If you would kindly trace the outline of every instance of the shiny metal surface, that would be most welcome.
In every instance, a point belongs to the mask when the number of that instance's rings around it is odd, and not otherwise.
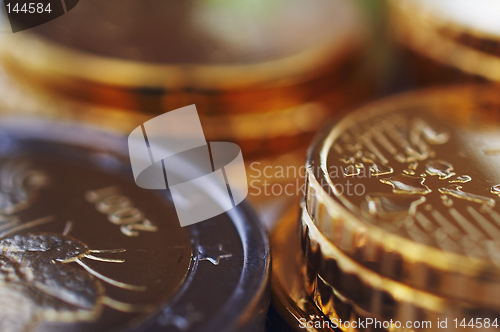
[[[193,103],[197,104],[204,126],[206,136],[211,140],[231,141],[241,146],[246,158],[257,159],[271,155],[288,153],[299,148],[305,149],[316,131],[333,112],[344,107],[369,94],[368,90],[357,83],[360,72],[353,76],[345,77],[351,70],[341,75],[345,84],[341,86],[337,76],[326,76],[303,85],[272,89],[244,90],[230,94],[218,93],[181,92],[180,96],[171,98],[170,91],[166,94],[148,94],[143,98],[138,96],[145,91],[123,90],[116,94],[103,87],[96,87],[95,94],[82,93],[81,98],[66,89],[80,93],[87,88],[81,86],[66,82],[62,84],[62,94],[53,92],[45,80],[53,76],[32,73],[20,72],[8,66],[0,72],[1,104],[21,110],[29,109],[29,112],[43,113],[53,116],[71,116],[77,119],[84,118],[92,122],[94,117],[113,127],[126,127],[131,123],[131,119],[146,119],[154,114],[167,111]],[[152,103],[149,98],[157,100]],[[331,91],[332,83],[335,87]]]
[[[307,209],[319,231],[339,250],[361,265],[385,277],[434,294],[493,308],[499,308],[498,296],[492,296],[500,291],[498,256],[499,236],[497,183],[500,179],[497,171],[498,109],[500,101],[495,88],[486,86],[462,86],[424,90],[386,99],[368,105],[346,117],[317,140],[310,154],[308,177]]]
[[[413,10],[414,16],[430,28],[444,36],[455,39],[462,43],[467,44],[475,39],[484,41],[483,45],[477,45],[479,49],[486,51],[491,46],[491,42],[500,40],[500,26],[497,19],[496,14],[500,8],[495,0],[480,0],[473,3],[466,0],[461,0],[455,1],[451,0],[410,0],[405,4],[401,4],[401,8],[405,8]]]
[[[413,0],[409,1],[388,1],[392,29],[391,34],[399,45],[410,52],[411,56],[407,64],[411,69],[416,70],[415,74],[427,84],[432,83],[454,83],[486,80],[496,82],[500,81],[500,41],[498,35],[498,26],[494,23],[495,3],[485,0],[482,6],[478,3],[471,7],[467,1],[440,1]]]
[[[417,316],[419,320],[431,322],[435,325],[420,329],[434,331],[439,320],[460,318],[469,321],[476,318],[487,319],[493,322],[498,316],[498,311],[488,305],[480,307],[463,301],[441,297],[434,294],[413,288],[403,283],[382,276],[350,258],[335,246],[318,231],[307,211],[303,208],[301,217],[303,230],[303,245],[307,261],[306,284],[316,304],[330,319],[338,318],[338,312],[334,310],[336,303],[340,302],[348,306],[351,314],[347,319],[355,322],[357,317],[368,317],[385,321],[398,321],[404,323],[411,321]]]
[[[274,305],[279,311],[282,316],[294,330],[299,331],[319,332],[320,331],[333,331],[333,329],[328,329],[306,328],[301,328],[301,323],[311,321],[327,322],[328,318],[318,309],[305,290],[305,282],[303,272],[305,268],[305,261],[300,246],[300,236],[297,228],[298,208],[292,206],[282,217],[273,233],[271,240],[273,256],[272,287]]]
[[[0,124],[0,294],[0,326],[3,331],[93,331],[97,330],[180,331],[262,331],[268,302],[270,259],[265,232],[250,209],[244,204],[228,212],[196,225],[181,228],[168,192],[144,190],[135,186],[128,161],[126,136],[103,128],[69,122],[15,116],[3,112]]]
[[[167,2],[155,0],[140,1],[98,1],[90,0],[84,2],[59,20],[51,22],[9,39],[2,50],[3,56],[38,74],[45,74],[63,79],[76,79],[123,88],[164,89],[196,89],[211,90],[232,89],[251,86],[281,86],[304,81],[321,75],[325,69],[343,60],[365,43],[364,26],[360,21],[359,12],[347,0],[320,1],[311,6],[292,0],[250,4],[242,1],[232,1],[230,6],[224,2],[201,2],[197,1]],[[37,59],[26,57],[24,53],[29,48]],[[233,29],[226,29],[229,24]]]

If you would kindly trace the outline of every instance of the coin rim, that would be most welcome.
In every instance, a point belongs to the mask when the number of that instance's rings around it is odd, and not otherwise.
[[[252,330],[264,323],[266,309],[269,304],[270,296],[269,292],[271,267],[270,245],[266,231],[251,208],[248,202],[244,201],[230,211],[226,212],[234,227],[242,246],[243,260],[241,275],[238,276],[238,283],[215,317],[211,317],[201,329],[205,331],[208,327],[215,331]],[[59,121],[44,117],[22,117],[0,111],[0,119],[4,128],[9,126],[8,121],[12,121],[10,128],[31,125],[30,137],[38,137],[46,141],[63,143],[68,145],[88,148],[99,147],[116,153],[121,156],[128,155],[127,141],[122,132],[111,131],[104,127],[93,124],[70,121]],[[144,325],[152,330],[165,328],[157,326],[156,319],[163,309],[174,306],[186,296],[185,279],[171,298],[159,306],[153,314],[146,314],[140,321],[132,320],[129,328],[140,330]],[[72,133],[71,141],[58,136],[55,130],[56,126],[63,126],[65,131]],[[82,141],[82,137],[75,135],[76,129],[85,130],[85,135],[79,135],[92,138],[88,141]],[[242,311],[236,315],[229,311],[234,310],[235,302]],[[248,294],[247,298],[242,298],[242,290]],[[192,260],[198,262],[196,257],[192,255]],[[255,273],[252,277],[244,274]],[[190,235],[193,241],[193,235],[190,231]],[[224,326],[214,326],[218,323]],[[248,288],[252,289],[250,294]],[[19,121],[23,122],[22,126]],[[196,244],[195,240],[192,245]]]
[[[309,150],[307,163],[306,178],[306,207],[308,212],[313,218],[315,225],[325,237],[350,257],[359,262],[363,262],[363,253],[359,251],[355,239],[355,234],[369,236],[374,252],[379,252],[381,256],[377,261],[376,272],[383,274],[387,272],[383,270],[384,262],[390,262],[392,253],[397,252],[403,260],[403,267],[407,268],[416,264],[439,274],[442,280],[447,280],[454,275],[458,278],[462,277],[467,278],[468,282],[481,284],[485,282],[484,275],[489,276],[490,285],[495,285],[495,281],[500,279],[500,268],[493,266],[492,262],[484,259],[467,257],[459,254],[448,252],[415,242],[395,234],[387,232],[375,225],[364,222],[361,216],[356,215],[334,197],[329,195],[320,184],[319,180],[326,181],[328,186],[332,186],[334,182],[329,178],[326,163],[326,159],[333,141],[332,137],[336,134],[340,125],[349,121],[354,121],[362,113],[364,118],[405,108],[410,104],[420,103],[425,104],[427,98],[434,96],[443,99],[443,93],[452,96],[474,94],[496,94],[496,88],[477,85],[461,85],[457,86],[425,89],[405,93],[365,105],[342,119],[329,129],[318,135]],[[411,275],[411,269],[403,270],[399,275],[385,275],[396,280],[412,280],[406,277]],[[318,164],[322,167],[319,179],[313,170]],[[425,284],[423,288],[436,290],[432,286]],[[432,261],[425,258],[433,257]],[[314,163],[318,158],[320,162]]]

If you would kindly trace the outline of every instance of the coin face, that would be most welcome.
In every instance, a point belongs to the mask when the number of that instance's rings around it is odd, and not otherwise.
[[[318,230],[335,246],[355,261],[385,277],[444,296],[470,301],[478,304],[499,307],[498,299],[487,295],[498,290],[500,270],[498,266],[499,240],[498,165],[497,151],[498,119],[497,112],[499,101],[494,88],[482,86],[428,89],[368,105],[346,117],[321,137],[311,151],[307,175],[307,209]],[[456,284],[468,285],[457,291]],[[329,253],[323,253],[326,260]]]
[[[71,323],[92,323],[92,329],[104,329],[129,322],[149,307],[167,301],[181,284],[189,269],[192,251],[188,230],[178,227],[174,207],[152,193],[144,192],[139,194],[133,184],[94,168],[67,162],[63,159],[47,158],[41,149],[42,154],[32,153],[15,158],[1,159],[2,231],[0,240],[2,272],[0,278],[3,285],[0,292],[4,292],[0,306],[5,307],[12,305],[22,317],[9,311],[2,319],[3,324],[14,324],[26,328],[38,320]],[[21,303],[13,304],[11,297],[20,298]],[[110,309],[114,311],[112,317],[103,314]],[[30,314],[18,310],[21,304]],[[5,330],[12,330],[11,325],[6,325]]]
[[[11,118],[3,119],[0,128],[0,329],[7,331],[64,331],[76,329],[80,331],[132,330],[213,331],[253,328],[263,323],[259,313],[267,302],[268,259],[265,235],[251,213],[242,207],[199,224],[181,228],[168,192],[144,190],[134,184],[128,159],[123,153],[126,148],[126,137],[76,125]]]
[[[371,271],[357,274],[363,279],[373,272],[388,281],[441,297],[472,303],[478,308],[499,310],[499,299],[488,295],[500,291],[499,246],[500,235],[498,191],[500,177],[498,173],[498,115],[499,99],[494,87],[482,86],[462,86],[424,90],[379,101],[350,114],[321,136],[311,150],[308,162],[306,204],[311,219],[310,228],[317,232],[304,232],[304,238],[311,241],[311,250],[316,256],[309,258],[311,266],[332,285],[340,277],[328,268],[337,266],[336,250],[344,259]]]
[[[448,90],[442,89],[389,101],[369,112],[359,112],[348,117],[336,126],[321,148],[323,166],[327,169],[331,192],[345,207],[371,224],[411,241],[431,246],[441,250],[496,261],[500,252],[497,242],[500,238],[498,219],[500,209],[497,186],[500,181],[500,176],[497,171],[499,151],[495,142],[499,135],[497,118],[491,110],[497,106],[497,97],[489,90],[460,88]]]

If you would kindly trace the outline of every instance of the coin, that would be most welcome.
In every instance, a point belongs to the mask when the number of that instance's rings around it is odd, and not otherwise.
[[[242,2],[228,6],[221,3],[203,3],[192,1],[167,3],[158,0],[106,2],[92,0],[83,2],[65,16],[2,41],[1,59],[3,64],[13,75],[45,88],[49,87],[70,96],[110,106],[156,112],[178,108],[194,102],[205,112],[261,112],[289,108],[307,101],[328,89],[339,87],[352,72],[349,68],[356,67],[361,54],[366,47],[366,30],[358,9],[347,0],[317,1],[314,6],[305,6],[299,1],[277,1],[273,3],[249,4]],[[26,50],[36,57],[26,57]]]
[[[467,1],[456,1],[440,0],[436,1],[420,0],[413,0],[406,3],[407,8],[412,10],[414,16],[428,27],[444,37],[452,39],[460,43],[492,55],[499,55],[498,50],[498,44],[500,40],[500,31],[495,14],[499,6],[495,1],[483,0],[474,5]]]
[[[321,96],[316,100],[296,105],[292,107],[265,112],[259,112],[239,114],[207,114],[199,111],[205,134],[209,140],[236,142],[241,147],[246,160],[254,161],[278,154],[285,156],[301,148],[305,150],[317,129],[326,121],[333,111],[346,106],[352,103],[352,98],[356,92],[353,85],[348,85],[339,90],[331,91]],[[142,111],[114,108],[80,101],[47,93],[30,85],[17,81],[0,70],[0,107],[14,108],[24,112],[89,121],[106,121],[106,125],[120,130],[129,131],[135,128],[137,123],[147,121],[152,115]]]
[[[493,40],[489,37],[481,37],[483,31],[491,29],[491,20],[485,19],[478,19],[482,10],[488,11],[487,7],[476,6],[474,10],[466,10],[469,6],[465,1],[449,2],[445,0],[434,2],[423,0],[405,2],[393,1],[388,2],[391,10],[392,34],[399,45],[410,52],[410,65],[416,66],[415,75],[425,83],[436,83],[443,82],[452,83],[468,81],[482,81],[486,80],[496,82],[500,81],[500,60],[496,53],[499,38]],[[447,12],[443,11],[446,3]],[[495,5],[488,2],[488,6]],[[489,24],[489,29],[485,26]],[[492,34],[484,33],[489,36]]]
[[[259,331],[263,329],[268,299],[270,257],[265,233],[252,212],[244,203],[226,213],[194,225],[181,227],[169,192],[140,189],[134,182],[128,158],[127,138],[105,128],[65,121],[54,121],[33,117],[23,117],[3,113],[0,124],[0,275],[0,329],[7,331],[127,330],[156,331]],[[218,192],[208,185],[215,200]]]
[[[301,271],[305,267],[303,257],[300,247],[300,239],[297,227],[298,207],[292,206],[287,212],[283,214],[274,231],[271,240],[273,256],[272,284],[273,300],[274,305],[282,316],[295,331],[305,330],[311,332],[322,331],[333,331],[333,329],[327,328],[323,329],[314,327],[308,327],[306,322],[315,321],[329,323],[328,319],[315,305],[309,297],[304,288],[304,278]]]
[[[353,260],[384,277],[433,294],[492,308],[499,308],[498,297],[490,295],[499,292],[498,241],[499,237],[497,183],[500,179],[496,171],[499,98],[495,88],[486,86],[464,86],[424,90],[386,99],[366,106],[347,116],[320,137],[310,152],[307,176],[307,209],[319,231],[336,247]]]
[[[498,315],[498,311],[488,306],[478,307],[472,304],[454,299],[444,298],[428,292],[418,290],[402,283],[383,277],[345,255],[318,231],[306,209],[302,209],[303,245],[308,264],[306,286],[319,308],[332,319],[338,318],[337,310],[330,313],[338,300],[351,307],[351,317],[344,318],[344,320],[356,321],[352,313],[388,322],[399,322],[397,328],[406,327],[407,322],[414,323],[417,317],[419,321],[432,323],[428,326],[422,327],[421,330],[432,330],[432,324],[436,325],[438,321],[458,319],[468,321],[473,320],[478,317],[493,322]]]

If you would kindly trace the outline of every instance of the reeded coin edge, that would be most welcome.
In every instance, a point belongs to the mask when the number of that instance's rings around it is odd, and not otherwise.
[[[349,298],[347,294],[356,292],[348,288],[354,278],[364,285],[362,294],[357,293],[360,297],[371,299],[367,308],[358,302],[361,309],[379,315],[384,315],[380,310],[384,306],[383,299],[388,298],[394,299],[394,307],[390,310],[396,315],[383,317],[386,321],[392,319],[402,321],[413,319],[414,314],[418,313],[425,319],[432,319],[448,317],[475,318],[468,314],[480,309],[469,303],[453,299],[444,298],[431,293],[419,290],[399,282],[386,278],[359,264],[345,255],[319,232],[306,209],[302,209],[302,216],[303,236],[306,241],[306,254],[309,266],[313,268],[315,273],[319,276],[328,284],[328,280],[323,279],[328,271],[321,271],[328,266],[318,252],[327,257],[338,267],[342,274],[334,277],[339,279],[338,285],[348,287],[344,289],[331,287],[344,297]],[[331,294],[320,294],[326,298],[331,297]],[[491,303],[483,303],[485,307]],[[315,263],[318,259],[322,261]]]
[[[289,234],[297,231],[298,206],[293,206],[286,212],[282,216],[272,234],[271,242],[273,258],[273,264],[271,281],[272,285],[272,296],[273,302],[276,308],[288,324],[296,330],[304,330],[310,332],[331,332],[331,329],[304,328],[300,328],[301,319],[308,321],[316,320],[328,322],[328,318],[319,310],[303,288],[304,282],[302,274],[300,270],[303,266],[296,266],[287,261],[283,261],[283,254],[288,249],[287,244],[290,239],[283,237],[283,234]],[[295,281],[295,285],[302,290],[301,294],[289,294],[290,290],[285,287],[286,282],[282,280],[278,271],[286,267],[290,272],[291,276]],[[297,254],[302,256],[300,252],[300,247],[298,233],[292,240],[296,240]]]

